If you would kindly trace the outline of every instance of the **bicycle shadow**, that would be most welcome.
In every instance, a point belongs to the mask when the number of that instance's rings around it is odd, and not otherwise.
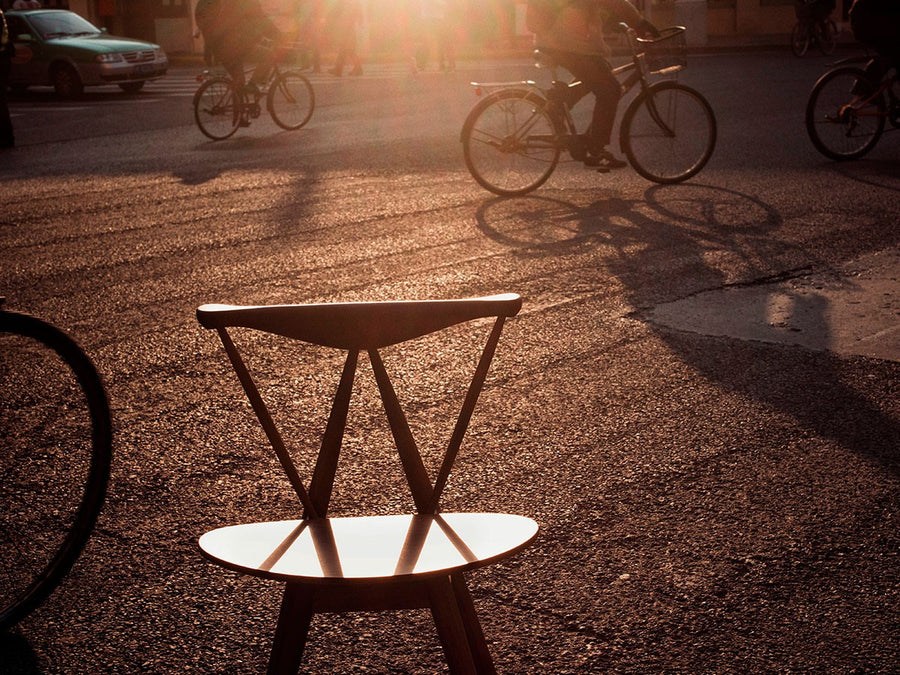
[[[833,339],[828,296],[815,292],[793,292],[777,282],[815,270],[833,273],[836,284],[852,284],[811,251],[799,245],[773,241],[772,235],[784,225],[782,215],[768,203],[736,190],[715,186],[693,184],[678,186],[652,186],[645,191],[643,201],[605,197],[580,204],[564,196],[539,195],[513,200],[488,200],[476,212],[476,225],[487,238],[512,248],[521,257],[564,254],[588,243],[603,244],[603,270],[620,284],[631,313],[619,319],[634,319],[643,323],[701,377],[716,383],[725,391],[737,392],[789,416],[799,427],[828,439],[900,477],[900,424],[875,405],[878,396],[853,386],[854,359],[828,351]],[[737,336],[708,329],[717,317],[670,326],[653,315],[656,307],[708,291],[730,288],[747,284],[763,294],[761,302],[728,307],[727,320],[739,320],[748,333]],[[750,329],[770,327],[780,312],[803,316],[806,329],[817,334],[818,348],[755,337]],[[657,271],[665,249],[678,251],[678,267],[691,272],[687,287],[676,289]],[[547,225],[557,236],[547,242],[534,232]],[[518,209],[519,213],[511,225],[506,216]]]
[[[24,636],[13,632],[0,632],[0,671],[6,675],[30,675],[42,672],[39,666],[38,659],[29,642]]]

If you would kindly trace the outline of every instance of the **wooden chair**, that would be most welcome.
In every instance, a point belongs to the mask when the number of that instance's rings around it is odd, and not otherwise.
[[[512,294],[473,299],[262,306],[250,307],[203,305],[196,312],[202,326],[217,330],[245,392],[301,504],[303,516],[296,520],[252,523],[220,528],[204,534],[198,542],[205,557],[231,570],[286,583],[269,666],[269,673],[297,673],[313,613],[430,608],[452,673],[493,673],[494,666],[462,573],[502,560],[530,544],[539,526],[527,517],[498,513],[442,513],[438,506],[483,384],[506,318],[518,313],[522,299]],[[484,317],[496,317],[434,481],[430,479],[378,350],[460,324]],[[348,352],[307,490],[277,428],[227,329],[234,327],[253,329]],[[360,352],[366,350],[415,508],[413,514],[348,517],[327,516]]]

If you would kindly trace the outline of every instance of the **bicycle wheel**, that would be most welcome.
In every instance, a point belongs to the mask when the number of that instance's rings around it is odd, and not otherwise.
[[[234,134],[240,124],[241,106],[239,96],[236,95],[230,79],[222,77],[215,77],[204,82],[194,95],[194,116],[196,123],[203,134],[214,140],[223,140]]]
[[[0,428],[4,429],[5,445],[0,461],[0,631],[9,628],[30,613],[51,594],[71,568],[86,543],[104,501],[111,460],[111,419],[105,391],[94,366],[76,343],[55,327],[31,316],[0,310]]]
[[[560,131],[547,109],[547,101],[535,92],[517,89],[506,89],[494,93],[477,103],[464,122],[461,135],[466,166],[475,180],[487,190],[502,196],[524,195],[542,185],[554,171],[560,156]]]
[[[631,102],[622,118],[620,133],[620,144],[635,171],[645,178],[660,183],[675,183],[683,181],[697,174],[707,163],[715,147],[717,132],[716,118],[710,105],[700,93],[684,85],[671,81],[662,81],[652,85]]]
[[[880,92],[873,97],[865,98],[854,93],[859,79],[866,80],[863,69],[850,66],[836,68],[822,76],[814,86],[808,101],[805,117],[806,129],[815,148],[826,157],[836,160],[848,160],[862,157],[874,147],[882,135],[885,126],[886,108],[884,95]]]
[[[791,35],[791,48],[794,55],[798,57],[804,56],[808,50],[809,46],[810,35],[809,32],[804,24],[798,22],[798,23],[794,25]]]
[[[831,55],[835,50],[837,42],[837,27],[834,21],[830,19],[827,19],[817,23],[816,32],[817,30],[817,41],[819,49],[823,55]]]
[[[287,130],[295,130],[304,126],[312,116],[315,105],[315,95],[312,85],[306,77],[295,71],[287,71],[279,74],[272,82],[267,95],[267,108],[270,115],[277,125]]]

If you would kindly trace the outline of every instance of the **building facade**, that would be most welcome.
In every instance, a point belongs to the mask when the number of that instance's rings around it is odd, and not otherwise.
[[[795,23],[794,0],[632,0],[658,26],[678,24],[688,26],[689,41],[703,45],[709,36],[752,35],[787,35]],[[69,8],[112,33],[158,42],[170,53],[202,53],[202,38],[196,36],[193,14],[197,0],[41,0],[44,7]],[[525,0],[447,0],[458,44],[474,49],[503,48],[527,45],[530,37],[524,25]],[[416,38],[419,0],[362,0],[363,17],[359,32],[359,52],[372,56],[391,55]],[[317,29],[316,17],[326,17],[341,0],[260,0],[267,12],[275,17],[281,27],[299,39],[312,40]],[[851,0],[837,0],[835,19],[839,22],[846,22]],[[0,0],[0,7],[9,8],[14,0]]]

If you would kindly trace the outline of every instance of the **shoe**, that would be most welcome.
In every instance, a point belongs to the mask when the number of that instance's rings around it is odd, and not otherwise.
[[[352,69],[349,73],[350,76],[360,76],[364,73],[363,72],[361,67],[357,66]]]
[[[327,71],[331,74],[338,77],[342,76],[342,70],[337,68],[332,68]]]
[[[603,150],[593,153],[584,160],[584,164],[589,167],[609,170],[622,168],[628,165],[626,162],[614,156],[608,149],[604,148]]]

